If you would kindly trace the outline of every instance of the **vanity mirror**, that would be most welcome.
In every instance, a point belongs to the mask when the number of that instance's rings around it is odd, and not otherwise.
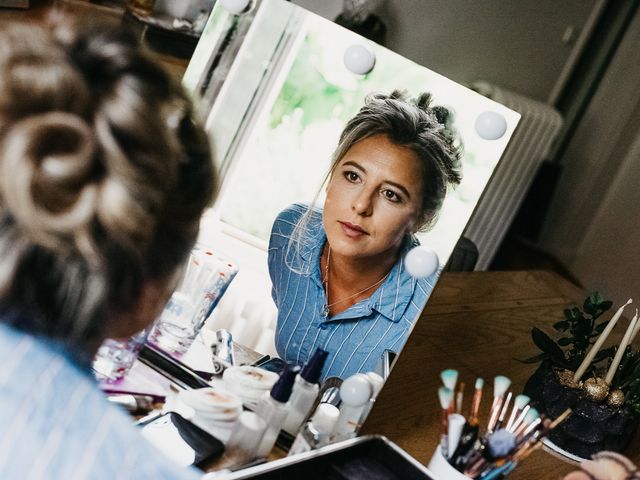
[[[399,353],[470,217],[521,116],[475,92],[301,8],[281,0],[264,0],[252,2],[217,2],[184,77],[184,84],[197,100],[198,111],[212,138],[222,181],[218,202],[202,218],[199,245],[233,260],[240,270],[207,324],[209,330],[225,329],[231,332],[236,343],[263,354],[282,357],[296,363],[305,363],[317,347],[329,350],[329,360],[323,376],[346,377],[359,371],[382,371],[389,366],[387,350]],[[282,210],[297,202],[308,202],[321,209],[327,193],[327,173],[346,122],[359,112],[368,96],[377,91],[387,95],[396,90],[406,91],[408,100],[428,91],[432,98],[431,104],[445,107],[450,113],[447,123],[461,147],[461,184],[449,190],[436,217],[427,231],[416,233],[422,245],[437,258],[434,269],[417,282],[425,286],[425,293],[413,305],[412,315],[392,345],[381,349],[381,341],[396,319],[379,314],[366,331],[342,330],[343,341],[336,344],[334,335],[322,335],[323,325],[312,334],[302,336],[294,357],[287,351],[298,327],[309,329],[311,324],[299,322],[310,313],[297,313],[297,319],[284,328],[272,298],[272,285],[268,269],[268,246],[274,220]],[[324,229],[319,222],[317,255],[306,273],[325,281],[329,274],[331,252],[324,243]],[[351,351],[339,368],[332,368],[331,357],[346,344]],[[324,315],[328,322],[341,315],[328,308]],[[184,360],[198,368],[198,361],[210,362],[187,355]],[[379,149],[373,148],[361,156],[364,163]],[[368,174],[358,163],[358,183]],[[389,299],[372,287],[371,298]],[[285,306],[291,309],[300,297],[294,294]],[[432,110],[433,129],[443,129]],[[404,254],[397,262],[397,269],[405,268]],[[410,288],[416,288],[416,280],[408,276]],[[378,290],[384,286],[386,278],[374,285]],[[403,295],[403,290],[397,287],[395,299]],[[351,361],[364,351],[363,360]],[[361,145],[375,136],[355,143]],[[338,156],[338,165],[347,158]],[[350,173],[341,172],[355,182]]]

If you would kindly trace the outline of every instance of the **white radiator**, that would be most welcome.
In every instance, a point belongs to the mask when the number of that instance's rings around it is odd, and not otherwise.
[[[562,125],[562,116],[554,109],[548,105],[481,81],[473,85],[474,90],[511,109],[520,113],[522,117],[503,156],[482,196],[466,229],[464,235],[475,243],[478,248],[479,255],[475,270],[487,270],[525,196],[541,163],[546,157]]]

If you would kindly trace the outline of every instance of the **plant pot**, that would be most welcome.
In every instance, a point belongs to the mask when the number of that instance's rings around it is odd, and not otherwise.
[[[605,403],[596,403],[585,397],[581,390],[567,387],[559,382],[556,370],[547,362],[543,362],[525,385],[524,393],[532,398],[532,405],[552,419],[556,418],[568,408],[573,410],[572,415],[547,436],[558,447],[582,458],[590,458],[592,454],[604,450],[623,452],[630,442],[638,427],[638,420],[626,407],[618,408],[609,406]]]

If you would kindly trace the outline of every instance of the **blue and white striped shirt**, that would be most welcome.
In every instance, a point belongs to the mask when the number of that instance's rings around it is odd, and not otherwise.
[[[406,270],[401,259],[396,263],[386,279],[370,297],[359,302],[333,317],[325,318],[322,313],[326,300],[321,278],[320,259],[326,239],[321,210],[313,209],[299,245],[289,246],[296,225],[308,210],[308,205],[294,204],[279,214],[273,225],[268,252],[269,271],[273,286],[272,295],[278,310],[278,315],[275,339],[277,351],[280,357],[290,363],[301,365],[309,359],[318,346],[330,352],[323,371],[323,379],[333,375],[344,378],[358,372],[376,371],[385,350],[397,352],[401,349],[412,327],[422,310],[435,284],[437,273],[426,279],[415,279]],[[407,237],[402,247],[400,258],[419,241],[413,237]]]
[[[199,479],[202,474],[193,469],[186,469],[173,464],[143,438],[132,424],[132,419],[117,407],[108,404],[88,369],[77,364],[58,346],[13,328],[3,323],[4,317],[0,322],[0,478],[4,480],[47,479],[79,480],[84,479],[169,479],[176,480]]]

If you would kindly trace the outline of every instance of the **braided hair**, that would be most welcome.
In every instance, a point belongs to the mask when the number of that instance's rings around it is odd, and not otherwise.
[[[212,200],[217,186],[208,140],[203,130],[193,122],[191,104],[179,85],[139,47],[136,39],[111,26],[58,26],[50,30],[26,25],[0,26],[0,307],[21,312],[30,319],[29,325],[16,325],[31,332],[81,345],[104,337],[113,316],[136,305],[145,281],[169,278],[184,261],[195,240],[202,211]]]

